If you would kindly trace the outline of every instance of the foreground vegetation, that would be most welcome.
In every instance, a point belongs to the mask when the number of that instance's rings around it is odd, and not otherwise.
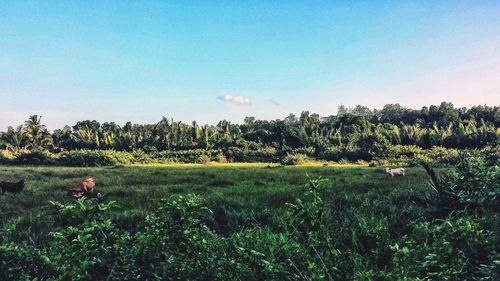
[[[409,168],[407,177],[389,179],[376,167],[286,167],[280,166],[244,167],[168,167],[70,168],[27,168],[2,167],[2,173],[13,178],[25,176],[30,180],[26,192],[17,196],[9,194],[1,198],[2,224],[0,236],[0,280],[148,280],[397,280],[498,280],[500,276],[499,202],[500,188],[499,160],[469,157],[460,161],[455,170],[440,170],[437,176],[432,169]],[[65,198],[61,189],[89,173],[95,176],[101,196],[76,200]],[[305,187],[301,184],[307,180],[306,173],[310,176]]]

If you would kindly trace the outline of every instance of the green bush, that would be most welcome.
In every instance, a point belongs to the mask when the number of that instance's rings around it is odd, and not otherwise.
[[[456,149],[449,149],[442,147],[434,147],[429,150],[426,150],[423,155],[429,159],[431,159],[433,164],[446,165],[456,165],[460,160],[460,151]]]
[[[422,148],[418,146],[412,145],[393,145],[388,147],[387,156],[387,157],[392,158],[406,157],[406,159],[414,158],[418,156],[419,155],[423,155],[425,150]]]
[[[205,217],[211,217],[211,211],[203,206],[201,198],[193,194],[189,194],[162,201],[162,206],[153,214],[147,217],[142,229],[133,238],[134,243],[130,249],[132,262],[127,268],[132,270],[132,279],[151,280],[155,279],[168,280],[214,280],[210,277],[218,270],[214,258],[217,254],[212,247],[216,245],[214,241],[218,241],[218,237],[207,228],[203,222]]]
[[[215,162],[216,161],[219,163],[227,163],[228,161],[224,154],[223,153],[219,153],[215,158]]]
[[[392,257],[393,271],[394,276],[405,276],[412,279],[433,280],[495,280],[499,277],[498,264],[498,251],[495,247],[495,235],[493,231],[486,229],[477,217],[457,212],[442,220],[415,222],[410,233],[398,242],[390,246],[393,253]]]
[[[134,163],[136,163],[145,164],[158,162],[156,160],[152,158],[152,156],[148,154],[141,150],[135,150],[132,152],[133,162]]]
[[[99,166],[109,166],[129,164],[134,162],[134,156],[130,153],[126,152],[122,152],[107,150],[74,150],[70,151],[61,153],[57,162],[59,165],[68,166],[92,167]]]
[[[203,164],[207,164],[211,162],[211,160],[210,156],[206,155],[201,155],[196,162],[197,163]]]
[[[292,149],[290,153],[293,154],[301,154],[305,155],[309,157],[313,157],[315,155],[316,151],[317,150],[313,147],[304,147],[300,148]]]
[[[57,208],[62,220],[67,226],[51,233],[53,239],[50,247],[46,249],[43,253],[44,260],[49,264],[56,273],[57,279],[62,280],[94,280],[101,279],[105,276],[113,277],[115,268],[119,265],[120,259],[123,255],[130,241],[129,234],[122,230],[118,229],[111,219],[105,216],[107,210],[114,207],[114,201],[106,203],[102,203],[95,199],[88,199],[83,197],[73,203],[63,204],[55,202],[53,203]]]
[[[374,158],[381,158],[385,157],[390,146],[390,143],[382,134],[377,133],[371,134],[367,136],[362,137],[355,143],[359,149],[360,153],[358,160],[364,160],[369,161]],[[352,160],[354,159],[349,159]]]
[[[283,158],[281,162],[282,165],[297,165],[304,164],[310,161],[311,159],[307,156],[303,154],[289,154]]]
[[[0,164],[8,164],[12,163],[12,161],[15,157],[15,155],[9,151],[7,150],[0,150]]]
[[[243,162],[244,156],[244,151],[243,149],[239,147],[232,146],[224,149],[224,154],[230,163],[231,162]]]
[[[167,162],[190,163],[199,163],[200,157],[205,156],[209,157],[212,161],[212,155],[216,155],[220,152],[217,150],[193,149],[191,150],[186,150],[164,151],[158,152],[153,154],[153,158],[161,162]]]
[[[280,153],[276,148],[272,147],[264,147],[266,148],[262,148],[255,150],[247,150],[243,151],[243,162],[278,162],[280,157]]]
[[[34,280],[29,277],[38,277],[40,281],[53,274],[53,270],[47,261],[46,256],[42,255],[39,250],[29,245],[25,242],[19,243],[9,242],[0,244],[0,280]]]
[[[243,147],[238,147],[232,146],[227,148],[223,149],[223,153],[229,162],[246,162],[250,163],[261,162],[279,162],[281,157],[282,153],[273,147],[257,147],[253,146]]]
[[[414,145],[395,145],[393,146],[389,146],[387,150],[386,156],[376,159],[380,161],[384,160],[393,164],[414,165],[418,164],[420,161],[424,161],[433,165],[446,166],[455,166],[460,160],[460,155],[469,151],[466,150],[460,150],[441,147],[433,147],[429,149],[424,149]]]
[[[47,151],[41,151],[37,150],[35,151],[24,151],[19,154],[17,154],[15,158],[10,162],[14,164],[27,165],[51,165],[56,164],[58,160],[58,156]]]
[[[371,158],[368,154],[361,151],[358,147],[354,146],[347,146],[341,145],[339,146],[332,146],[320,152],[318,158],[323,160],[332,161],[339,161],[343,159],[347,160],[352,162],[360,159],[365,160],[370,160]]]

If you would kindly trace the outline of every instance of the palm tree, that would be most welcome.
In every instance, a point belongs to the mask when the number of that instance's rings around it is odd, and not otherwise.
[[[95,149],[97,149],[98,145],[96,142],[96,135],[90,128],[86,127],[83,127],[76,130],[75,130],[71,137],[72,137],[73,142],[76,143],[78,148]]]
[[[6,149],[15,153],[22,149],[26,148],[27,144],[27,140],[23,130],[22,124],[16,128],[9,126],[7,132],[5,132],[1,133],[0,138],[0,146],[2,146]]]
[[[27,121],[25,121],[24,128],[24,132],[26,136],[28,142],[28,146],[33,149],[37,149],[46,148],[53,143],[52,137],[48,131],[45,125],[41,124],[41,116],[35,115],[31,115]]]

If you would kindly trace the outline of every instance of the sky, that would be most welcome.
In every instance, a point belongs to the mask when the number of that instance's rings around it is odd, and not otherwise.
[[[275,119],[306,110],[325,116],[335,113],[339,105],[353,106],[359,104],[378,109],[390,102],[413,108],[448,101],[458,106],[485,104],[492,106],[500,105],[500,1],[227,1],[4,1],[0,6],[0,131],[11,125],[20,125],[29,115],[38,114],[50,130],[85,120],[143,123],[155,123],[164,116],[182,121],[214,124],[224,119],[241,124],[245,116],[254,116],[258,119]]]

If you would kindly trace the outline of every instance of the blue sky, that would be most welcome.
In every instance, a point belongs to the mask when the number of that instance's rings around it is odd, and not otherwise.
[[[267,119],[284,118],[288,113],[308,110],[325,115],[335,113],[339,104],[380,107],[387,103],[396,103],[415,108],[445,100],[460,106],[480,104],[500,105],[500,2],[495,1],[171,1],[3,1],[0,10],[0,129],[19,124],[31,114],[41,114],[45,123],[52,129],[84,119],[103,121],[152,123],[164,116],[187,122],[214,123],[222,119],[241,122],[245,116]]]

